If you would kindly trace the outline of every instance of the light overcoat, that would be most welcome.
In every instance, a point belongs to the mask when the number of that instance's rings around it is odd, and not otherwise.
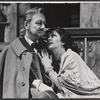
[[[0,54],[0,98],[29,98],[29,77],[30,67],[32,60],[32,53],[28,52],[27,51],[27,50],[22,44],[19,39],[18,37],[16,40],[11,43],[6,47],[4,49]],[[40,79],[42,79],[41,74],[36,71],[41,69],[39,68],[34,68],[36,69],[35,72],[39,78]]]

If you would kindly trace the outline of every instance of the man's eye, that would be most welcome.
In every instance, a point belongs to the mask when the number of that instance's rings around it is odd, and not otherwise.
[[[42,23],[40,22],[38,22],[35,24],[42,25]]]
[[[35,23],[38,25],[43,25],[44,24],[45,26],[46,22],[38,21]]]

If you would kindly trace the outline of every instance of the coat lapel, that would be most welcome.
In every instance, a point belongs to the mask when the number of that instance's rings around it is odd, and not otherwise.
[[[35,53],[33,53],[32,68],[36,74],[39,79],[42,79],[40,68],[40,66],[37,54]]]

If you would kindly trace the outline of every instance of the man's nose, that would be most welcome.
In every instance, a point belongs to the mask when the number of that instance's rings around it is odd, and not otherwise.
[[[44,29],[45,28],[45,24],[42,24],[41,29]]]

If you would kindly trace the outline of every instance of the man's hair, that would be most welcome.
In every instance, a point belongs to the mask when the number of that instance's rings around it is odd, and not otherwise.
[[[43,8],[35,7],[34,8],[27,10],[24,16],[24,21],[30,22],[33,16],[38,13],[44,14],[44,9]]]

